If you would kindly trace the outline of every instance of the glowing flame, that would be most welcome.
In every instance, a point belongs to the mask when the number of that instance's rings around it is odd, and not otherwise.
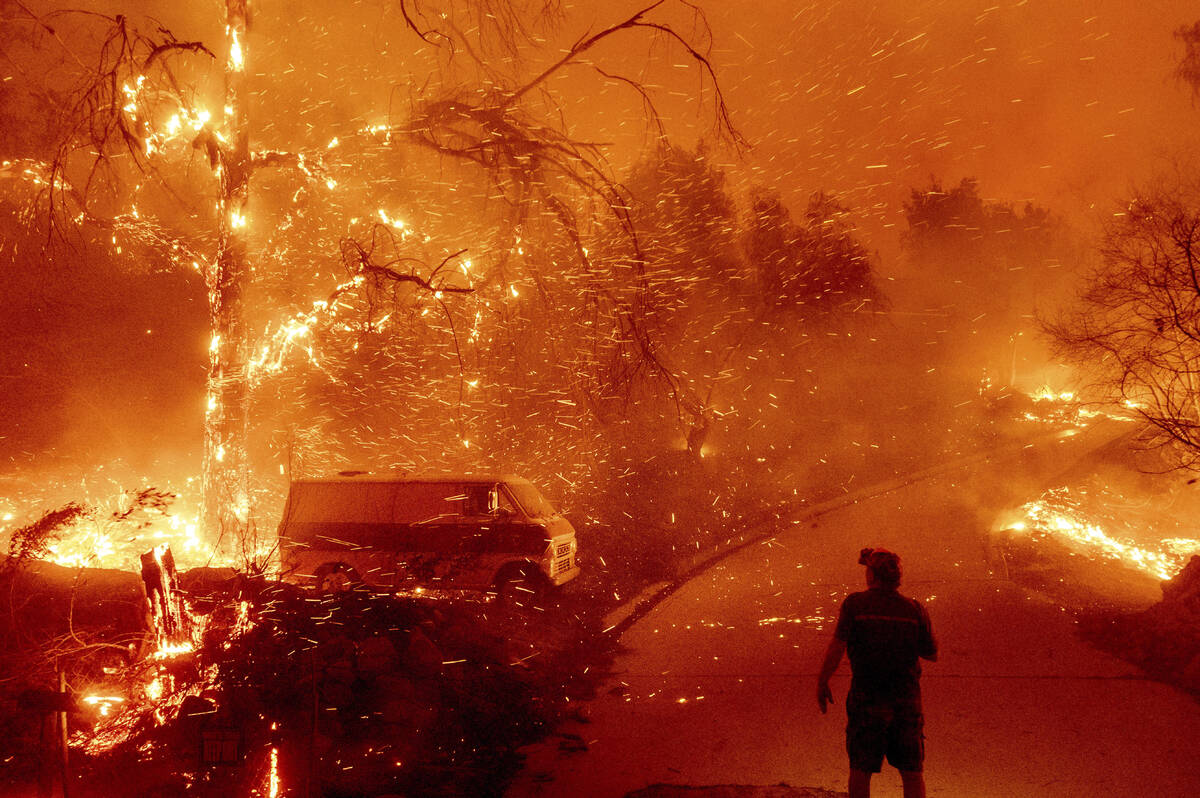
[[[86,510],[59,531],[57,539],[48,540],[44,560],[68,568],[103,568],[139,571],[141,554],[165,544],[169,545],[179,568],[203,566],[237,566],[243,564],[232,552],[220,553],[204,534],[200,519],[199,503],[194,496],[178,492],[147,489],[161,500],[162,504],[142,503],[143,493],[116,489],[109,495],[87,500],[87,494],[98,489],[84,485]],[[31,492],[24,496],[0,497],[0,535],[9,534],[34,519],[21,507],[47,507],[53,500]],[[264,538],[256,547],[255,557],[268,555],[269,549]],[[199,481],[191,478],[187,483],[193,485]],[[150,484],[144,477],[141,483]]]
[[[171,659],[182,655],[191,653],[195,651],[195,647],[193,643],[189,642],[175,643],[168,643],[164,642],[152,655],[153,658],[158,660]]]
[[[1084,552],[1119,562],[1161,580],[1171,579],[1182,567],[1187,553],[1200,551],[1200,541],[1174,539],[1163,541],[1161,550],[1154,550],[1111,535],[1098,524],[1086,518],[1078,503],[1068,498],[1066,489],[1051,490],[1041,499],[1023,506],[1023,519],[1008,526],[1010,530],[1020,532],[1038,532],[1055,537]]]
[[[267,342],[263,344],[257,357],[251,358],[248,364],[249,376],[254,380],[266,374],[280,372],[289,353],[303,341],[308,340],[313,330],[321,322],[335,317],[339,308],[338,302],[331,300],[314,300],[311,311],[298,313],[282,324],[272,333],[268,330]],[[365,279],[362,275],[356,275],[349,280],[336,286],[331,297],[336,297],[362,284]],[[317,365],[317,357],[310,344],[304,348],[310,362]],[[377,330],[387,317],[376,324]]]
[[[1047,386],[1044,386],[1032,395],[1033,401],[1056,401],[1069,402],[1075,400],[1075,394],[1069,391],[1059,392],[1055,392]]]
[[[230,58],[230,66],[237,71],[241,71],[244,66],[244,56],[237,30],[235,28],[231,33]]]
[[[280,791],[280,781],[278,769],[278,748],[272,747],[270,752],[270,756],[268,780],[268,798],[278,798]]]
[[[84,703],[96,708],[102,717],[108,717],[113,706],[125,702],[125,698],[118,696],[88,695],[81,699]]]
[[[382,224],[391,226],[401,230],[405,230],[405,222],[398,218],[390,217],[384,209],[379,209],[378,214]]]

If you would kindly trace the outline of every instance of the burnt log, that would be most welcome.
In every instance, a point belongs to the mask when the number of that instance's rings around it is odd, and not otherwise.
[[[191,642],[191,624],[179,588],[179,577],[169,545],[164,543],[141,555],[141,580],[145,601],[145,620],[147,635],[147,644],[161,646],[165,644],[181,644]]]

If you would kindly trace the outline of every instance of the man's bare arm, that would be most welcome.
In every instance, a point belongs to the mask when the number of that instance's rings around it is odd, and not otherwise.
[[[920,607],[921,613],[921,619],[919,649],[919,656],[924,659],[936,662],[938,658],[938,647],[936,638],[932,630],[931,622],[927,612],[924,607]]]
[[[817,700],[821,712],[826,713],[827,705],[833,701],[832,692],[829,685],[829,680],[836,671],[845,652],[846,642],[835,636],[827,648],[818,678],[817,691]]]

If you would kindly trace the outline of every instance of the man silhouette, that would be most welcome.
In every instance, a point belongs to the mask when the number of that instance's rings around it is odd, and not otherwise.
[[[846,742],[850,765],[849,798],[869,798],[871,774],[880,772],[884,758],[901,772],[904,798],[925,798],[923,771],[924,748],[923,715],[919,682],[921,658],[935,662],[938,649],[924,605],[898,593],[901,575],[900,556],[884,549],[867,549],[861,550],[859,563],[865,565],[868,590],[848,595],[840,609],[835,634],[826,651],[817,684],[817,700],[822,714],[833,700],[829,680],[848,651],[853,678],[846,701],[847,713]]]

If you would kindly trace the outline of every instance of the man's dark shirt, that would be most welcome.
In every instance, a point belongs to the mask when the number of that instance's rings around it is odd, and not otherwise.
[[[928,614],[922,604],[891,589],[874,588],[847,596],[840,610],[835,636],[846,643],[852,670],[851,693],[873,703],[920,699],[919,679],[921,672],[919,658],[936,658],[937,648]]]

